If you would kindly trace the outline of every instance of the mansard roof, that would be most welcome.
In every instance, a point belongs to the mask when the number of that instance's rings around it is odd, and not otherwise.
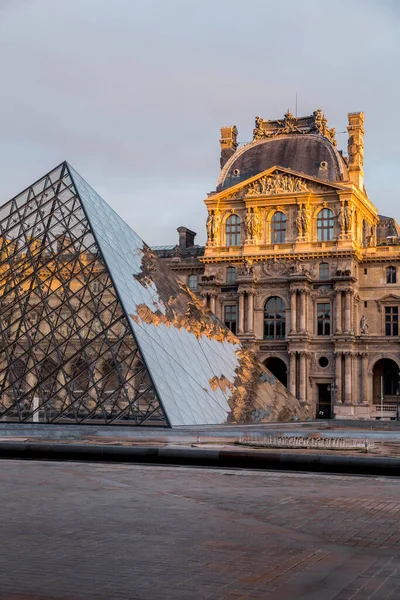
[[[320,134],[312,134],[302,135],[298,133],[293,133],[253,141],[235,152],[222,169],[217,186],[217,191],[221,191],[230,187],[275,166],[287,168],[302,174],[311,176],[327,182],[335,182],[348,181],[349,178],[345,161],[341,154],[328,138]]]

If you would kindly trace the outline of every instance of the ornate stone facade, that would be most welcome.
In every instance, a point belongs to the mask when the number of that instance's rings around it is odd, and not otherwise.
[[[184,281],[196,273],[199,292],[217,316],[233,329],[241,340],[256,350],[258,356],[287,386],[294,395],[310,404],[314,417],[361,418],[395,418],[400,369],[399,321],[400,315],[400,231],[394,219],[378,215],[378,210],[368,197],[363,182],[363,154],[364,114],[349,113],[348,157],[337,150],[334,129],[328,129],[326,119],[318,109],[311,116],[296,118],[288,111],[283,120],[265,121],[257,116],[253,142],[237,150],[235,127],[222,130],[222,170],[216,189],[205,200],[209,215],[207,223],[208,240],[202,257],[200,250],[192,265],[182,256],[179,263],[168,257],[169,264]],[[227,159],[227,133],[232,131],[230,151]]]

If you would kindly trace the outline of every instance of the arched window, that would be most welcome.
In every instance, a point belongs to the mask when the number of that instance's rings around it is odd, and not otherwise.
[[[324,280],[329,279],[329,264],[327,263],[320,263],[319,268],[319,278],[320,280]]]
[[[386,281],[388,284],[392,284],[396,283],[396,267],[392,266],[388,266],[386,270]]]
[[[189,289],[193,291],[197,291],[198,287],[198,278],[196,274],[190,274],[188,278],[188,285]]]
[[[231,285],[236,283],[237,277],[237,271],[235,267],[233,266],[231,266],[227,268],[226,275],[226,283]]]
[[[333,239],[334,221],[334,217],[333,213],[330,209],[324,208],[318,213],[317,222],[317,227],[318,241],[328,241]]]
[[[264,339],[280,339],[285,338],[285,306],[283,300],[279,297],[274,296],[268,299],[264,307]]]
[[[286,215],[280,211],[276,211],[272,217],[271,222],[271,244],[278,244],[285,243],[286,237]]]
[[[226,246],[236,246],[240,245],[241,241],[241,222],[240,217],[234,214],[227,219],[226,224]]]

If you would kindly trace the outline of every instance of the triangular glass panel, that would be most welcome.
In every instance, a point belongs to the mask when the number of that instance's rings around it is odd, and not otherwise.
[[[267,371],[185,286],[181,285],[143,241],[82,178],[69,164],[63,163],[0,208],[0,299],[2,312],[0,322],[0,420],[25,422],[160,425],[166,426],[217,424],[233,421],[250,422],[276,417],[282,407],[270,398],[285,400],[292,414],[301,415],[301,407],[282,385],[269,376]]]

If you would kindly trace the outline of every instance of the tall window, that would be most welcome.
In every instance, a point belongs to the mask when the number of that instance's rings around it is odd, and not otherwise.
[[[271,220],[271,244],[278,244],[285,243],[286,235],[286,215],[283,213],[278,211],[274,213],[274,214]]]
[[[285,306],[283,300],[279,297],[271,297],[266,301],[264,308],[264,339],[281,339],[285,337]]]
[[[385,309],[385,336],[398,336],[398,306],[386,306]]]
[[[197,291],[198,287],[198,278],[196,274],[190,274],[188,278],[188,285],[189,289],[193,291]]]
[[[224,308],[224,320],[225,326],[229,329],[235,334],[236,334],[237,326],[237,306],[235,305],[226,305]]]
[[[236,246],[240,245],[241,239],[241,222],[240,218],[236,215],[231,215],[226,222],[226,246]]]
[[[317,303],[317,334],[322,336],[323,335],[330,335],[330,328],[331,312],[329,303]]]
[[[317,222],[317,227],[318,241],[328,241],[333,239],[334,221],[334,217],[333,213],[330,209],[324,208],[318,213]]]
[[[235,267],[231,266],[227,268],[226,275],[226,283],[231,285],[236,283],[237,277],[237,272]]]
[[[386,281],[388,284],[392,284],[396,283],[396,267],[392,266],[388,266],[386,270]]]
[[[329,279],[329,264],[327,263],[320,263],[319,268],[319,278],[320,280],[324,280]]]

